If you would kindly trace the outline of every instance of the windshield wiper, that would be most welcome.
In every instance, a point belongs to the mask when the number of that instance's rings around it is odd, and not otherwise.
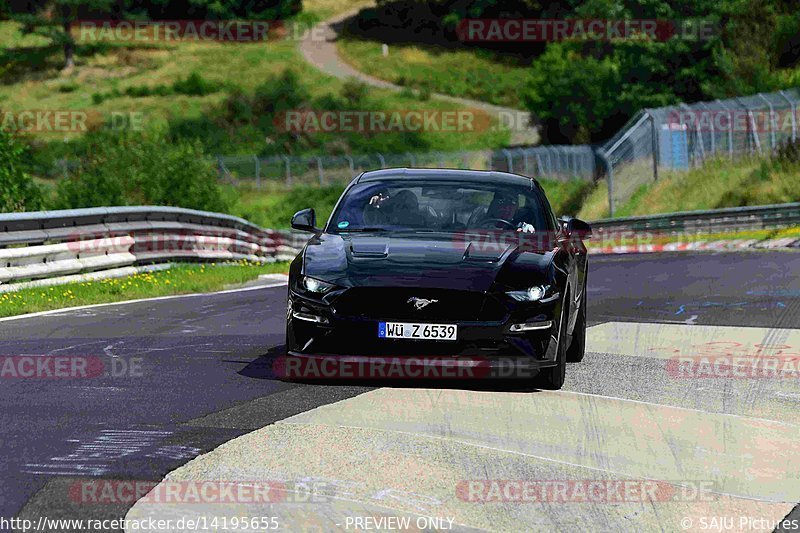
[[[363,227],[361,228],[355,228],[351,229],[347,228],[338,229],[340,233],[345,232],[383,232],[390,231],[389,229],[381,227]]]

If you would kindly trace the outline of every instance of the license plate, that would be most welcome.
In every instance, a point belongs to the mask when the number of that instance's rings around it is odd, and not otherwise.
[[[436,340],[453,341],[457,340],[457,325],[447,324],[412,323],[380,322],[378,334],[379,338],[405,339]]]

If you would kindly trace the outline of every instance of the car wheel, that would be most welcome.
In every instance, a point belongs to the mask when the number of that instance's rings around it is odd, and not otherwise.
[[[586,285],[584,287],[577,319],[574,328],[571,342],[567,352],[567,362],[580,362],[584,359],[586,340]]]
[[[565,298],[560,320],[560,328],[556,359],[557,363],[555,366],[542,369],[536,377],[535,382],[535,386],[540,389],[555,390],[561,389],[565,381],[567,357],[567,348],[566,344],[567,336],[567,331],[569,296],[568,293]]]

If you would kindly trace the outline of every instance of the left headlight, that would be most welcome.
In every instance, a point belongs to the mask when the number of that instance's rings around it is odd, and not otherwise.
[[[539,302],[549,300],[553,295],[553,287],[550,285],[539,285],[523,290],[510,291],[506,294],[516,301],[525,302]]]
[[[304,290],[314,294],[325,294],[336,288],[336,285],[314,278],[302,275],[299,281],[299,286]]]

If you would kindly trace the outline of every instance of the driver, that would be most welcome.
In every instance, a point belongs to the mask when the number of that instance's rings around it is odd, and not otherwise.
[[[530,209],[519,209],[518,195],[504,192],[497,192],[494,197],[482,219],[485,221],[495,221],[498,228],[505,225],[497,219],[500,219],[508,222],[510,227],[520,232],[530,233],[534,232],[534,227],[526,221],[530,219]]]
[[[502,219],[511,222],[516,215],[518,207],[517,195],[498,192],[495,195],[487,210],[486,214],[484,218],[489,219]]]

